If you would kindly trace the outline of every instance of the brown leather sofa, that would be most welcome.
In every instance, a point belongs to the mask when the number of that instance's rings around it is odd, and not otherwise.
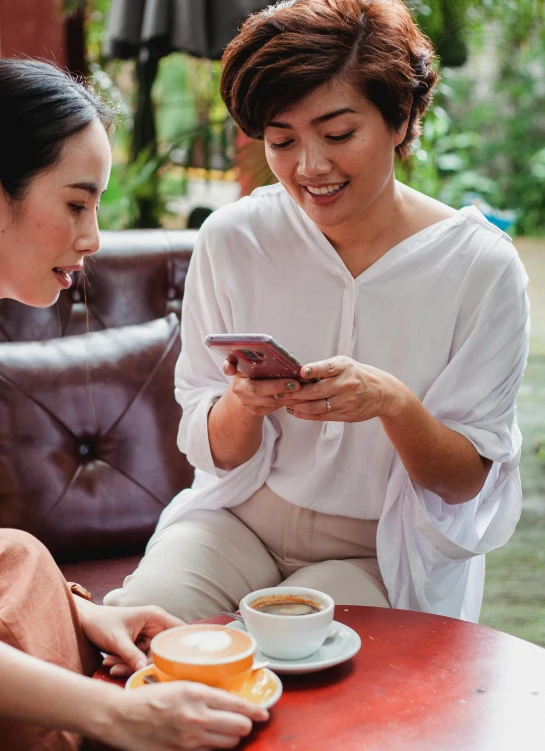
[[[118,586],[137,565],[162,509],[175,494],[192,483],[193,470],[175,444],[181,412],[173,397],[173,371],[180,348],[179,321],[186,273],[196,235],[194,231],[135,230],[103,233],[101,252],[86,261],[85,279],[76,277],[71,290],[62,293],[57,306],[45,309],[30,308],[9,300],[0,300],[0,525],[26,530],[45,542],[69,580],[85,585],[99,603],[107,591]]]

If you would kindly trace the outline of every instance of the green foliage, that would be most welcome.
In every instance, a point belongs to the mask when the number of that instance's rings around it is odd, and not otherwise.
[[[152,155],[149,150],[143,150],[133,162],[114,163],[111,174],[108,189],[101,199],[100,216],[100,225],[102,229],[118,230],[137,226],[140,212],[140,201],[153,201],[158,215],[165,212],[165,203],[156,198],[154,176],[160,168],[163,160],[159,157]]]
[[[468,8],[475,3],[470,0],[413,0],[407,3],[412,10],[420,26],[429,37],[433,43],[443,64],[454,67],[463,65],[466,61],[468,52],[465,38],[468,20],[467,15]]]
[[[461,206],[466,192],[480,193],[494,208],[515,210],[517,216],[514,233],[532,235],[545,233],[545,3],[541,0],[523,0],[502,3],[501,8],[492,2],[487,6],[474,3],[469,17],[467,37],[474,59],[480,55],[480,70],[487,67],[487,55],[500,57],[491,61],[490,84],[485,87],[479,80],[476,65],[456,70],[445,68],[436,101],[426,119],[423,133],[408,164],[398,166],[398,175],[417,189],[456,207]],[[490,34],[497,40],[494,47],[487,43]]]
[[[87,7],[86,39],[88,59],[91,63],[102,64],[103,60],[101,48],[104,40],[106,19],[111,0],[85,0]],[[77,3],[81,0],[68,0],[70,2]]]
[[[156,114],[158,141],[162,151],[172,163],[188,167],[225,170],[233,166],[235,129],[219,94],[220,64],[214,61],[197,60],[183,54],[172,54],[162,60],[153,91]]]
[[[216,61],[198,60],[180,53],[174,53],[161,60],[157,78],[154,85],[153,93],[157,114],[157,125],[159,141],[175,140],[204,122],[216,122],[224,120],[227,116],[227,111],[219,94],[220,64]]]
[[[63,10],[65,14],[69,14],[81,9],[84,9],[86,4],[86,0],[64,0],[63,5]]]
[[[545,234],[545,0],[407,0],[422,27],[438,48],[443,67],[438,93],[410,160],[395,167],[399,177],[417,189],[457,208],[462,205],[467,192],[478,193],[493,207],[517,212],[516,234]],[[169,177],[169,165],[221,169],[229,168],[235,160],[234,129],[219,96],[220,64],[175,53],[161,60],[152,93],[156,116],[158,152],[142,150],[131,165],[126,164],[134,116],[134,84],[127,90],[127,63],[102,60],[101,49],[109,0],[88,0],[87,42],[91,69],[98,87],[118,103],[125,120],[116,140],[114,176],[104,204],[102,226],[133,226],[138,223],[138,201],[157,200],[157,216],[164,213],[169,191],[179,194],[187,188],[187,171],[175,170]],[[271,179],[263,159],[262,148],[259,144],[238,155],[239,163],[264,183]],[[483,60],[495,70],[487,86],[480,81]],[[82,0],[66,0],[73,10]],[[457,68],[465,59],[469,52],[469,64]]]
[[[174,53],[160,60],[151,92],[151,111],[147,100],[142,100],[143,89],[149,85],[146,72],[138,71],[134,63],[103,59],[102,51],[109,0],[88,0],[86,29],[88,57],[95,86],[108,98],[118,104],[120,123],[115,142],[114,165],[108,191],[103,198],[101,208],[101,225],[105,230],[142,226],[158,226],[167,212],[168,199],[174,195],[183,195],[187,189],[187,170],[168,170],[180,166],[225,170],[233,164],[235,130],[219,95],[220,63],[193,59],[186,55]]]
[[[462,129],[458,131],[452,117],[447,111],[448,103],[445,90],[452,94],[446,87],[440,86],[440,92],[435,103],[426,116],[421,137],[415,141],[412,156],[405,162],[396,164],[396,174],[399,179],[418,190],[451,206],[458,208],[462,206],[466,193],[477,193],[496,206],[496,182],[479,170],[476,161],[476,156],[484,147],[485,139],[479,132]]]

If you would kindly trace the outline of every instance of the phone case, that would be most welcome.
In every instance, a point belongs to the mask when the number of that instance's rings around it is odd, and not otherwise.
[[[252,379],[267,379],[290,378],[306,383],[312,382],[301,378],[300,371],[302,364],[287,350],[283,347],[271,336],[260,334],[244,334],[232,335],[208,335],[204,342],[212,349],[235,364],[240,371]]]

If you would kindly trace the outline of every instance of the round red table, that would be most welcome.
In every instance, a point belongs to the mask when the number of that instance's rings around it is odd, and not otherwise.
[[[338,605],[334,618],[358,631],[362,641],[361,651],[348,662],[321,672],[300,676],[281,675],[284,691],[267,724],[258,727],[240,747],[248,751],[483,751],[545,751],[545,650],[522,640],[488,628],[453,619],[410,611]],[[220,616],[207,622],[226,623],[229,619]]]

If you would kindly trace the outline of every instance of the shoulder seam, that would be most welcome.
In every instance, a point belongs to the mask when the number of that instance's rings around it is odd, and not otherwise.
[[[478,224],[491,231],[495,234],[506,239],[509,243],[513,243],[512,237],[498,227],[487,220],[485,216],[480,216],[474,213],[468,213],[467,216],[475,220]]]

